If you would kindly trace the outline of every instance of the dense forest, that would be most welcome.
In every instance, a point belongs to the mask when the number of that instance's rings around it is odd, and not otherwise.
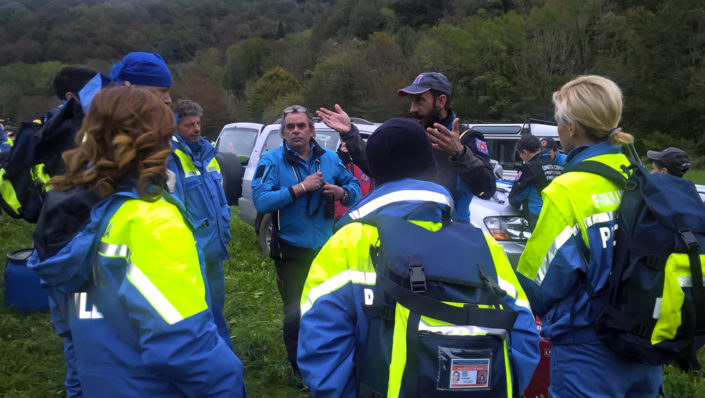
[[[167,61],[175,77],[172,97],[193,99],[205,107],[204,123],[207,132],[216,133],[224,123],[235,121],[272,121],[284,106],[298,102],[313,109],[338,103],[351,115],[376,121],[407,115],[408,101],[397,96],[395,90],[408,84],[419,71],[443,71],[454,85],[453,108],[464,120],[522,122],[526,117],[552,118],[551,93],[573,77],[588,73],[602,74],[615,80],[625,91],[625,109],[622,127],[636,136],[642,149],[679,146],[692,152],[697,167],[705,166],[705,6],[700,0],[220,0],[19,0],[0,2],[0,116],[15,122],[35,118],[59,102],[51,93],[50,84],[54,73],[64,64],[87,64],[107,74],[112,64],[131,51],[159,52]]]

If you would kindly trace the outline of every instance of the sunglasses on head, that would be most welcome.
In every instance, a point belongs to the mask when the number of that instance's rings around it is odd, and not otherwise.
[[[308,127],[308,123],[304,122],[299,122],[301,123],[289,123],[285,124],[285,128],[288,130],[292,130],[296,127],[301,130],[303,130],[307,128]]]
[[[284,114],[297,113],[305,113],[307,112],[306,108],[297,105],[293,105],[284,109],[283,112]]]

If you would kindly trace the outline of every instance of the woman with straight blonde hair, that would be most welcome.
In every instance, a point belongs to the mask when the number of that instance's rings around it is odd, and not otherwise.
[[[553,397],[656,397],[663,377],[661,366],[644,365],[619,357],[598,338],[593,327],[596,314],[589,301],[589,285],[597,292],[606,285],[611,269],[616,222],[614,215],[620,204],[622,189],[615,183],[600,175],[584,172],[568,172],[579,163],[586,160],[602,163],[624,174],[622,166],[629,165],[628,159],[622,154],[621,145],[632,143],[634,138],[619,128],[622,109],[622,92],[614,82],[604,77],[590,75],[579,77],[567,83],[553,94],[559,137],[568,154],[563,174],[553,180],[542,192],[544,204],[535,229],[525,248],[517,269],[533,310],[542,320],[542,335],[551,340],[551,385],[549,391]]]
[[[175,127],[174,115],[160,98],[144,88],[125,86],[104,89],[95,96],[77,137],[77,148],[63,153],[67,172],[48,181],[52,188],[47,197],[34,236],[36,250],[29,263],[46,283],[53,304],[52,317],[59,335],[64,338],[67,368],[67,396],[119,397],[245,396],[242,363],[219,335],[213,320],[204,269],[191,231],[184,221],[182,208],[164,191],[167,178],[167,158],[171,152],[170,139]]]

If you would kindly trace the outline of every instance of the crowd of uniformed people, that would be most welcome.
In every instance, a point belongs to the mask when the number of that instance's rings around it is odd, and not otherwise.
[[[46,283],[54,326],[64,342],[67,396],[246,396],[242,365],[231,342],[223,312],[225,293],[223,261],[229,258],[230,214],[214,147],[200,135],[201,106],[189,100],[170,100],[171,72],[158,54],[129,53],[105,76],[84,67],[64,67],[54,85],[64,104],[49,114],[45,123],[74,106],[74,116],[57,125],[72,132],[56,155],[61,165],[49,171],[34,236],[35,250],[28,263]],[[495,191],[495,180],[483,134],[466,130],[450,107],[453,86],[442,73],[422,73],[397,93],[410,99],[412,119],[391,119],[381,125],[365,143],[341,106],[315,111],[325,124],[339,132],[344,151],[334,152],[316,144],[313,113],[298,104],[283,109],[281,126],[282,146],[263,155],[252,180],[253,199],[258,212],[274,214],[271,252],[283,305],[283,339],[293,371],[317,397],[354,397],[361,393],[359,381],[367,370],[360,367],[359,354],[365,348],[370,317],[364,309],[377,280],[369,249],[380,241],[377,228],[358,221],[374,214],[410,219],[429,230],[439,229],[445,211],[458,223],[469,223],[469,204],[473,197],[491,198]],[[619,200],[592,200],[597,196],[619,198],[617,185],[602,176],[564,172],[587,158],[617,169],[629,162],[619,148],[634,139],[619,128],[622,109],[622,92],[611,79],[584,75],[565,84],[552,96],[562,153],[553,139],[523,135],[516,150],[524,163],[509,195],[510,204],[525,213],[533,232],[516,270],[512,269],[500,245],[488,234],[476,242],[478,250],[489,250],[499,285],[506,294],[503,302],[520,314],[504,336],[508,358],[504,396],[518,396],[526,389],[539,360],[539,336],[534,317],[539,315],[543,324],[541,335],[552,342],[550,395],[557,397],[653,397],[660,391],[662,367],[638,364],[616,356],[595,335],[582,277],[599,289],[609,274],[612,242],[593,231],[591,220],[614,213]],[[380,396],[402,396],[407,359],[396,341],[388,368],[387,389]],[[649,152],[655,171],[685,172],[688,155],[674,147],[662,152]],[[373,189],[363,198],[358,178],[371,176]],[[15,191],[3,189],[3,200],[21,210]],[[336,224],[335,204],[349,208]],[[11,143],[0,129],[1,148],[9,151]],[[423,210],[428,203],[437,205],[441,212]],[[463,378],[456,370],[453,383]],[[436,396],[420,390],[420,396]]]

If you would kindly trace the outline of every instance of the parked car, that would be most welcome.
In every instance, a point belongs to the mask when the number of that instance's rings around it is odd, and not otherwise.
[[[471,224],[491,234],[503,247],[512,265],[516,267],[527,241],[531,234],[528,230],[529,225],[528,220],[509,204],[508,196],[517,173],[522,164],[516,149],[517,143],[523,133],[530,133],[540,138],[545,137],[550,137],[559,142],[556,124],[529,119],[525,124],[469,124],[470,129],[483,132],[492,161],[495,166],[495,174],[497,178],[497,190],[494,196],[485,200],[474,197],[470,205]]]
[[[240,122],[225,125],[219,134],[215,142],[215,147],[218,152],[217,159],[221,168],[221,173],[223,176],[224,189],[229,205],[237,205],[237,201],[241,195],[242,191],[242,179],[257,138],[264,126],[264,124]]]
[[[254,227],[259,239],[261,249],[268,254],[271,240],[272,228],[271,215],[258,213],[253,203],[251,183],[254,173],[261,156],[268,151],[279,147],[283,143],[280,134],[281,123],[279,119],[275,124],[265,126],[257,138],[242,179],[242,195],[238,200],[238,212],[241,220]],[[335,151],[339,144],[339,134],[320,121],[315,124],[315,139],[319,144],[327,149]],[[351,118],[352,122],[357,126],[364,140],[380,125],[359,118]]]

